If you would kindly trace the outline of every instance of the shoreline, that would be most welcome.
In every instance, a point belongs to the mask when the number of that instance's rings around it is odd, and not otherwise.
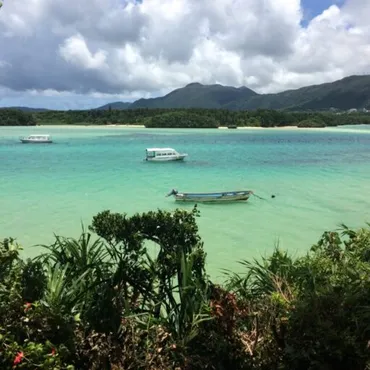
[[[145,126],[143,125],[127,125],[119,124],[99,125],[68,125],[64,124],[58,125],[49,125],[45,124],[47,125],[26,126],[29,127],[43,127],[50,128],[54,127],[63,128],[70,128],[68,129],[75,128],[145,128]]]
[[[74,128],[79,129],[83,128],[92,129],[102,129],[106,128],[117,129],[146,129],[145,125],[135,125],[113,124],[108,125],[37,125],[32,127],[38,127],[51,128],[55,127],[72,129]],[[232,131],[237,130],[271,130],[269,129],[278,130],[325,130],[331,127],[319,128],[300,128],[295,125],[292,126],[282,126],[272,127],[250,126],[243,126],[231,129],[226,126],[220,126],[217,128],[208,128],[211,130],[228,130]],[[204,128],[184,128],[166,127],[164,128],[148,128],[151,129],[161,130],[168,129],[184,130],[193,129],[199,129],[204,130]]]
[[[85,128],[90,129],[145,129],[145,125],[135,124],[119,124],[97,125],[92,125],[78,124],[74,125],[60,124],[47,124],[43,125],[38,124],[33,126],[0,126],[4,128],[15,128],[13,127],[28,129],[36,128],[39,129],[48,129],[52,128],[69,129],[81,129]],[[350,128],[345,125],[339,126],[329,126],[320,128],[314,127],[303,127],[301,128],[296,125],[290,126],[278,126],[272,127],[250,126],[242,126],[234,128],[229,129],[228,126],[220,126],[217,128],[209,128],[209,130],[231,130],[229,131],[242,130],[246,131],[249,130],[272,130],[281,131],[287,130],[314,131],[324,131],[333,130],[334,128],[339,129],[342,131],[352,131],[357,128],[352,126]],[[204,130],[204,128],[181,128],[167,127],[165,128],[150,128],[148,129],[161,130],[169,129],[180,130],[198,130],[196,129]],[[370,133],[370,131],[364,130],[360,130],[361,132],[366,133]],[[355,125],[358,126],[364,126],[362,125]]]
[[[127,124],[129,125],[121,124],[97,125],[68,125],[63,124],[59,125],[47,125],[25,126],[28,127],[41,127],[50,128],[54,127],[63,128],[146,128],[145,125],[138,125]],[[280,130],[285,129],[285,130],[292,129],[298,129],[298,126],[284,126],[272,127],[250,126],[243,126],[231,129],[232,130],[257,130],[276,129]],[[208,128],[214,130],[226,130],[230,129],[226,126],[220,126],[217,128]],[[150,128],[153,129],[188,129],[188,128],[166,127],[164,128]],[[204,128],[198,128],[189,128],[190,129],[200,129],[204,130]],[[308,128],[311,129],[317,129],[315,128]],[[11,127],[9,126],[3,126],[6,127]]]

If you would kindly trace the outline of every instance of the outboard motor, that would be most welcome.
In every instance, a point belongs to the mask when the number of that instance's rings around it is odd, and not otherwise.
[[[169,196],[178,194],[178,191],[176,189],[172,189],[170,193],[167,194],[167,198]]]

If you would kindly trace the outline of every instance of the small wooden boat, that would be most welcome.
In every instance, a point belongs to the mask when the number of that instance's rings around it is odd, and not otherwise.
[[[231,191],[211,193],[185,193],[179,192],[174,189],[166,196],[174,196],[176,201],[191,202],[226,202],[243,201],[247,201],[249,197],[253,194],[253,191],[248,190],[244,191]]]
[[[38,143],[36,144],[43,143],[51,143],[53,142],[51,136],[49,135],[37,134],[39,135],[30,135],[27,137],[21,137],[20,140],[23,143]]]

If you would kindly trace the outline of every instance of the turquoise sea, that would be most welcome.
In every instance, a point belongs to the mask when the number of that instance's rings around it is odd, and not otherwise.
[[[191,210],[192,205],[180,204],[165,196],[173,187],[181,191],[198,192],[251,189],[264,200],[252,196],[247,203],[198,205],[202,215],[199,220],[200,232],[205,243],[209,272],[215,277],[221,276],[221,268],[239,269],[237,261],[265,255],[277,244],[295,254],[304,253],[327,230],[336,229],[341,222],[351,227],[360,227],[370,220],[370,126],[361,126],[315,130],[299,129],[195,130],[127,128],[45,127],[0,128],[0,238],[14,236],[24,247],[26,256],[35,256],[41,249],[33,244],[52,242],[54,234],[78,237],[81,230],[81,221],[88,226],[94,214],[106,209],[129,214],[162,208],[170,210],[180,206]],[[168,146],[190,154],[184,163],[150,163],[143,161],[146,147]],[[33,133],[51,133],[56,144],[46,145],[25,145],[20,143],[18,137]]]

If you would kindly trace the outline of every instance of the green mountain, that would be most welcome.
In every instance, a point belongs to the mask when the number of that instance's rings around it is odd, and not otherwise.
[[[358,75],[348,77],[329,83],[319,84],[273,94],[259,94],[246,87],[239,87],[223,86],[218,84],[210,85],[203,85],[199,83],[191,83],[182,88],[177,89],[162,97],[147,99],[140,99],[132,103],[126,102],[113,102],[94,109],[97,110],[120,110],[146,108],[197,108],[242,110],[265,109],[303,111],[311,110],[316,111],[334,108],[339,110],[360,109],[365,108],[370,110],[370,75]],[[11,107],[26,112],[41,112],[48,110],[43,108]]]
[[[258,95],[254,92],[246,87],[235,88],[237,87],[223,86],[218,84],[212,85],[203,85],[199,83],[192,83],[182,88],[177,89],[162,97],[149,99],[140,99],[131,104],[130,109],[145,108],[221,108],[226,105],[236,101],[247,100],[251,97]]]
[[[94,109],[99,110],[107,110],[111,109],[120,110],[128,109],[132,103],[126,102],[113,102],[104,105]]]
[[[330,83],[309,86],[293,90],[289,90],[275,94],[266,94],[256,95],[247,100],[242,100],[231,102],[226,108],[236,110],[255,109],[259,108],[266,109],[281,109],[304,110],[326,110],[332,108],[343,110],[355,108],[370,108],[370,75],[352,76]]]
[[[193,83],[179,89],[177,89],[162,97],[147,99],[140,99],[136,101],[129,106],[130,109],[144,108],[215,108],[235,110],[259,109],[269,109],[310,110],[327,110],[331,108],[342,110],[367,108],[370,109],[370,75],[363,75],[361,76],[351,76],[331,83],[327,83],[305,87],[293,90],[289,90],[274,94],[258,94],[251,90],[245,87],[238,88],[219,85],[204,85],[197,83]]]
[[[0,109],[10,109],[19,110],[25,112],[41,112],[46,111],[49,109],[41,108],[35,108],[19,106],[15,106],[11,107],[0,107]]]

